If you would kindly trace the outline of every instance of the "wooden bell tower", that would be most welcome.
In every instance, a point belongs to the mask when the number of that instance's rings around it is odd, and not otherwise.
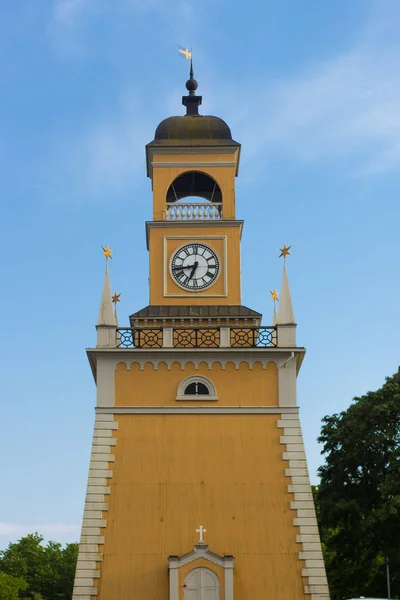
[[[197,84],[191,71],[183,101],[186,115],[164,119],[156,129],[154,140],[146,146],[147,170],[153,189],[153,220],[146,223],[147,243],[150,259],[150,305],[131,314],[129,328],[118,327],[113,310],[107,267],[97,328],[97,346],[87,352],[98,390],[92,450],[73,600],[84,600],[328,600],[329,597],[296,400],[296,378],[306,350],[296,344],[296,328],[285,263],[279,313],[270,327],[261,325],[262,314],[241,304],[240,247],[243,222],[236,219],[235,178],[238,172],[241,145],[233,140],[227,123],[216,117],[199,115],[202,98],[196,95]],[[281,249],[285,261],[289,248]]]

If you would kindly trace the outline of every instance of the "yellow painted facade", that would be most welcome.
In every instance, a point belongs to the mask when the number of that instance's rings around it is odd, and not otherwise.
[[[237,170],[237,148],[228,153],[188,153],[180,152],[167,154],[154,152],[152,159],[153,223],[148,223],[148,243],[150,258],[150,304],[155,305],[171,304],[178,305],[192,304],[203,305],[240,304],[241,298],[240,271],[240,242],[242,225],[240,221],[233,222],[236,218],[235,193],[235,177]],[[167,192],[171,184],[181,175],[189,171],[205,173],[215,181],[222,193],[222,219],[220,223],[187,221],[179,223],[179,227],[173,222],[166,222],[167,206],[166,202]],[[194,240],[208,244],[219,255],[221,271],[218,279],[210,288],[195,293],[184,290],[178,286],[170,275],[170,264],[173,251],[185,243]],[[200,165],[206,163],[207,167],[185,165]],[[160,227],[160,221],[164,223],[168,227]],[[230,221],[229,225],[224,225],[223,221]],[[233,166],[220,166],[226,163]],[[170,166],[156,166],[166,164]]]
[[[278,376],[275,363],[270,362],[264,370],[260,362],[256,362],[251,369],[247,363],[243,361],[238,370],[233,362],[228,362],[223,369],[220,362],[213,363],[211,372],[206,363],[200,363],[196,371],[193,363],[189,362],[182,368],[179,362],[174,362],[169,371],[166,363],[160,363],[156,371],[151,363],[147,363],[141,371],[138,363],[133,363],[129,370],[124,362],[117,365],[116,374],[116,389],[115,400],[116,406],[176,406],[177,389],[181,381],[187,377],[196,374],[210,379],[216,388],[218,406],[278,406]],[[208,400],[179,401],[179,405],[199,406],[216,403]]]
[[[149,223],[150,297],[150,305],[239,305],[241,301],[240,268],[240,242],[242,225],[240,221],[227,225],[222,222],[217,226],[211,223],[205,226],[200,223],[194,224],[189,222],[186,226],[176,226],[173,222],[166,227],[153,226]],[[171,275],[171,260],[174,253],[180,246],[193,241],[203,242],[212,248],[217,254],[220,264],[220,272],[217,280],[211,287],[202,291],[192,292],[183,289],[176,284]]]
[[[185,554],[192,549],[195,531],[200,522],[207,525],[207,542],[212,551],[221,554],[233,554],[235,558],[235,598],[257,600],[303,600],[302,562],[298,558],[299,546],[296,542],[297,529],[293,525],[293,511],[289,508],[292,496],[288,494],[277,415],[151,415],[118,415],[118,429],[110,497],[99,591],[99,600],[166,600],[168,596],[168,556]]]
[[[178,176],[189,171],[201,172],[205,173],[214,179],[221,189],[223,201],[223,218],[227,220],[232,220],[236,218],[235,195],[235,177],[237,166],[219,166],[225,162],[237,163],[237,151],[209,154],[199,153],[189,153],[185,152],[171,153],[167,155],[163,153],[157,154],[156,151],[152,158],[153,162],[152,188],[153,192],[153,221],[165,220],[166,216],[166,196],[169,187]],[[213,162],[216,166],[198,167],[184,166],[192,163],[207,163],[207,165]],[[157,167],[157,163],[166,163],[174,165],[167,167]],[[177,166],[172,164],[177,162]]]

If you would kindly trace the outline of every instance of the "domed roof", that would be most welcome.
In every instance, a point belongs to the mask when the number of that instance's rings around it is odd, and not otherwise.
[[[191,148],[217,146],[223,147],[230,146],[240,149],[240,144],[233,140],[229,126],[219,117],[199,114],[199,107],[202,103],[202,97],[195,94],[198,84],[194,78],[192,61],[191,60],[190,77],[186,84],[189,94],[182,97],[182,103],[186,108],[186,115],[166,118],[159,124],[155,132],[154,140],[146,145],[147,167],[148,175],[151,171],[151,160],[152,150],[156,148],[189,147]]]
[[[204,115],[194,115],[176,116],[167,118],[160,123],[157,128],[155,134],[155,140],[228,140],[232,140],[231,132],[229,126],[219,117]]]

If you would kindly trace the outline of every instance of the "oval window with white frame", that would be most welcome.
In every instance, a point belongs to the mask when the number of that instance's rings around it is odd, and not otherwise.
[[[209,379],[201,376],[192,376],[183,380],[178,387],[176,399],[181,401],[190,400],[198,400],[213,401],[218,400],[215,387]]]

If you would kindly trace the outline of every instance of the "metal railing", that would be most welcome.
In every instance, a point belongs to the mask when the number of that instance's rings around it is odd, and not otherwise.
[[[166,328],[117,328],[117,348],[143,348],[147,349],[168,348],[199,348],[204,349],[224,347],[239,348],[268,348],[277,346],[277,327],[235,327],[195,328],[176,327]],[[168,331],[168,343],[166,334]]]
[[[137,328],[133,329],[129,328],[117,328],[117,348],[163,348],[163,328]]]
[[[218,220],[222,219],[222,203],[210,202],[191,202],[189,203],[176,203],[167,205],[166,216],[166,220]]]
[[[219,328],[173,328],[173,347],[182,348],[216,348],[220,346],[220,332]]]

